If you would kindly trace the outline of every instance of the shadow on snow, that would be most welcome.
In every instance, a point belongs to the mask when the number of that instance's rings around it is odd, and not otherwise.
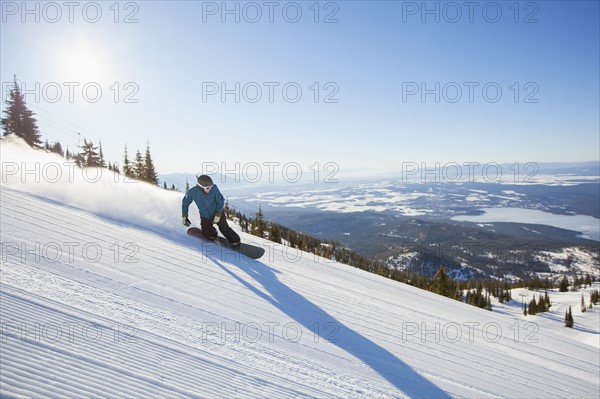
[[[277,277],[273,269],[259,261],[246,262],[234,265],[268,291],[268,295],[255,288],[252,283],[213,258],[212,261],[227,273],[259,297],[268,302],[306,328],[312,330],[321,338],[336,345],[343,350],[359,359],[403,393],[413,398],[417,397],[436,398],[451,398],[448,394],[418,373],[392,353],[338,321],[330,314],[281,282]],[[337,340],[332,338],[332,330],[325,328],[314,330],[315,321],[323,324],[335,322]]]

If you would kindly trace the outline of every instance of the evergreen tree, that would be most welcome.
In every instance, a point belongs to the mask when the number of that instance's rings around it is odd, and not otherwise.
[[[530,289],[533,290],[537,290],[541,288],[542,287],[542,283],[538,275],[535,275],[533,279],[528,283]]]
[[[103,168],[107,167],[106,166],[106,164],[103,153],[101,141],[99,141],[98,152],[99,162],[99,166]]]
[[[440,267],[436,273],[434,277],[434,288],[433,292],[448,297],[452,297],[455,292],[451,290],[451,285],[447,274],[444,268]]]
[[[123,166],[123,175],[128,178],[134,178],[134,172],[133,167],[130,162],[128,156],[127,145],[125,145],[124,155]]]
[[[559,286],[559,292],[568,292],[569,284],[568,280],[566,275],[563,275],[563,278]]]
[[[300,249],[307,252],[311,252],[311,248],[308,235],[302,234],[301,233],[300,240]],[[354,265],[354,261],[353,263],[351,259],[349,256],[348,264],[353,265]]]
[[[590,304],[600,304],[600,291],[598,290],[593,290],[590,294]]]
[[[49,148],[50,151],[54,153],[56,153],[62,156],[65,156],[65,154],[60,143],[58,142],[54,142]]]
[[[132,168],[133,172],[133,176],[134,178],[139,180],[143,180],[145,163],[143,158],[139,150],[137,150],[134,162]]]
[[[285,236],[287,238],[285,238],[288,243],[290,247],[295,248],[296,246],[296,232],[295,232],[291,230],[287,230],[287,232]],[[336,260],[340,261],[339,260],[338,255],[336,253]]]
[[[587,309],[586,305],[585,304],[584,296],[582,293],[581,300],[581,311],[582,313],[586,311]]]
[[[572,314],[571,306],[568,307],[570,308],[566,311],[565,316],[565,326],[569,328],[572,328],[574,325],[574,320]]]
[[[475,282],[473,279],[469,279],[467,282],[467,290],[470,291],[474,288]]]
[[[535,295],[530,301],[528,305],[528,314],[531,315],[535,315],[537,312],[537,304],[535,300]]]
[[[277,243],[281,243],[281,235],[279,227],[279,225],[277,224],[272,223],[270,227],[269,237],[270,241],[276,242]]]
[[[488,294],[487,299],[486,311],[487,310],[492,311],[492,306],[491,295]]]
[[[158,179],[156,171],[151,157],[149,143],[146,148],[146,151],[144,159],[144,165],[141,180],[145,181],[152,184],[158,185]]]
[[[263,214],[261,205],[259,205],[259,208],[254,220],[252,224],[252,234],[259,237],[264,237],[265,229],[266,231],[266,226],[264,218],[264,214]]]
[[[85,167],[85,159],[83,155],[83,153],[74,153],[72,156],[72,160],[74,161],[77,166],[81,167]]]
[[[32,111],[27,108],[24,98],[17,83],[16,76],[14,78],[14,86],[9,91],[9,97],[6,103],[6,108],[4,111],[4,116],[0,122],[3,131],[3,135],[6,136],[13,134],[24,139],[29,146],[36,147],[40,147],[41,141],[39,131],[37,126],[37,122]]]
[[[456,289],[454,295],[454,299],[461,301],[463,300],[463,293],[459,282],[456,285]]]
[[[82,157],[81,163],[82,161],[81,166],[86,167],[101,167],[100,157],[97,151],[97,147],[94,146],[92,141],[88,141],[84,138],[84,144],[82,148],[81,158]]]
[[[240,226],[243,232],[248,232],[249,230],[249,222],[246,216],[242,216],[240,219]]]

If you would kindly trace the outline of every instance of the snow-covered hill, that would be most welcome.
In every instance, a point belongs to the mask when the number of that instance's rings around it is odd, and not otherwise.
[[[368,398],[431,397],[597,397],[600,390],[599,309],[580,314],[574,305],[575,329],[562,328],[561,314],[569,300],[578,305],[581,293],[562,297],[556,310],[541,318],[520,316],[518,301],[489,312],[241,233],[242,239],[263,245],[268,252],[258,262],[187,236],[180,222],[180,195],[140,183],[126,181],[105,171],[81,171],[54,155],[32,150],[17,139],[2,139],[1,233],[2,251],[0,303],[1,316],[0,397],[115,397],[140,398],[163,397],[320,397]]]

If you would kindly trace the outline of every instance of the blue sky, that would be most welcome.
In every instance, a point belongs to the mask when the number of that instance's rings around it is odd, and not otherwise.
[[[333,162],[341,169],[401,169],[403,161],[432,164],[476,162],[583,161],[600,159],[599,92],[599,1],[420,2],[393,1],[203,2],[198,1],[78,2],[71,8],[59,2],[2,2],[1,69],[3,99],[14,73],[26,90],[26,100],[37,116],[42,136],[74,148],[82,137],[101,142],[108,160],[120,162],[126,143],[131,157],[136,149],[144,150],[149,140],[159,173],[200,171],[204,162],[234,169],[236,164],[297,163],[304,169]]]

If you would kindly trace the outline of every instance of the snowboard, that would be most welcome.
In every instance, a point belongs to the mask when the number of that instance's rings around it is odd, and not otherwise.
[[[245,243],[240,243],[240,246],[237,248],[233,248],[229,241],[223,237],[219,236],[214,240],[211,240],[205,237],[201,229],[196,227],[192,227],[187,230],[187,234],[201,239],[202,240],[208,242],[213,242],[217,244],[230,249],[238,252],[250,258],[254,259],[258,259],[264,255],[265,249],[261,247]]]

